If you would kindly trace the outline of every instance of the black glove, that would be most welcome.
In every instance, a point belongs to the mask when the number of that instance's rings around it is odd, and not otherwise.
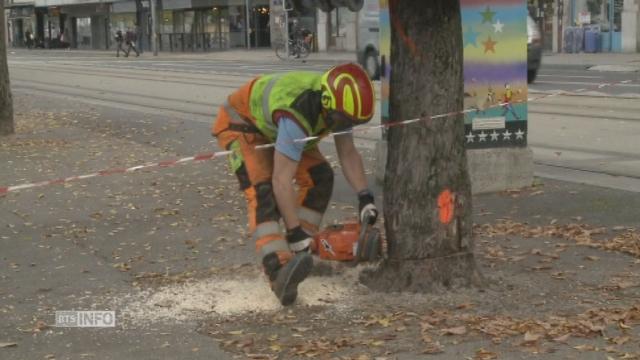
[[[289,247],[294,253],[305,252],[310,252],[310,246],[312,239],[311,235],[310,235],[301,228],[301,225],[287,231],[286,237]]]
[[[362,191],[358,193],[359,207],[359,218],[361,223],[365,223],[365,220],[368,220],[368,224],[372,225],[376,222],[378,215],[378,211],[374,203],[375,199],[373,193],[367,189]]]

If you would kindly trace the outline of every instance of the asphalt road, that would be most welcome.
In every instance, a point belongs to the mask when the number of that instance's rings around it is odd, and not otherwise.
[[[228,93],[258,74],[296,70],[324,70],[331,62],[314,61],[307,63],[284,63],[261,52],[256,52],[256,57],[237,60],[204,56],[167,55],[160,58],[115,58],[112,53],[44,52],[22,52],[9,55],[12,86],[15,92],[35,94],[52,98],[72,99],[79,102],[172,117],[188,121],[194,128],[203,129],[208,127]],[[590,66],[542,65],[537,82],[530,86],[529,121],[529,143],[534,152],[536,174],[540,176],[587,183],[629,190],[640,191],[640,157],[636,140],[640,132],[640,81],[638,72],[591,71]],[[356,134],[362,146],[372,148],[380,136],[379,129]]]
[[[606,71],[588,70],[598,65],[565,65],[543,64],[539,71],[538,76],[534,84],[531,84],[529,89],[531,93],[553,93],[562,91],[569,92],[575,92],[579,90],[584,93],[596,96],[614,96],[636,98],[640,98],[640,73],[629,71]],[[609,66],[604,69],[622,69],[621,67],[617,67]],[[610,86],[599,88],[600,84],[612,84]],[[620,83],[626,80],[633,80],[629,83]]]
[[[542,65],[537,81],[530,86],[529,121],[529,144],[534,152],[535,172],[539,176],[635,191],[640,191],[640,148],[636,142],[640,132],[640,73],[631,71],[599,71],[589,70],[594,65]],[[565,95],[549,96],[561,93]],[[619,69],[614,66],[608,69]]]

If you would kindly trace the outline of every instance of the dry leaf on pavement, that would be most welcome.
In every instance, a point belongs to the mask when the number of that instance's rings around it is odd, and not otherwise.
[[[457,327],[444,329],[441,330],[441,334],[444,335],[462,335],[466,334],[467,330],[466,326],[461,326]]]
[[[540,334],[534,333],[527,331],[524,335],[524,343],[530,344],[531,343],[537,342],[543,336]]]
[[[474,358],[476,360],[486,360],[497,359],[498,357],[496,353],[489,351],[485,349],[481,348],[482,349],[477,350],[475,355]]]
[[[434,342],[428,343],[421,353],[425,354],[438,354],[444,352],[444,348],[443,347],[438,341]]]

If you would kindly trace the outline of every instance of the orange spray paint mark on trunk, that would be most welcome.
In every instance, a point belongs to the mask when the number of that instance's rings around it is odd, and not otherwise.
[[[437,202],[439,210],[439,218],[440,222],[444,224],[448,224],[452,221],[454,214],[454,196],[450,190],[446,189],[442,191],[438,197]]]

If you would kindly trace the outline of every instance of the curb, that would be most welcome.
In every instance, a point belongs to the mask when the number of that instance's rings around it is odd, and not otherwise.
[[[608,72],[636,72],[640,71],[640,66],[632,65],[596,65],[588,68],[587,70],[591,71]]]
[[[609,94],[602,92],[594,91],[582,92],[578,93],[574,92],[567,92],[560,90],[537,90],[529,88],[528,91],[531,94],[540,94],[551,95],[556,94],[559,96],[578,96],[582,97],[603,98],[603,97],[608,98],[631,99],[640,99],[640,94],[633,93],[615,94]]]

